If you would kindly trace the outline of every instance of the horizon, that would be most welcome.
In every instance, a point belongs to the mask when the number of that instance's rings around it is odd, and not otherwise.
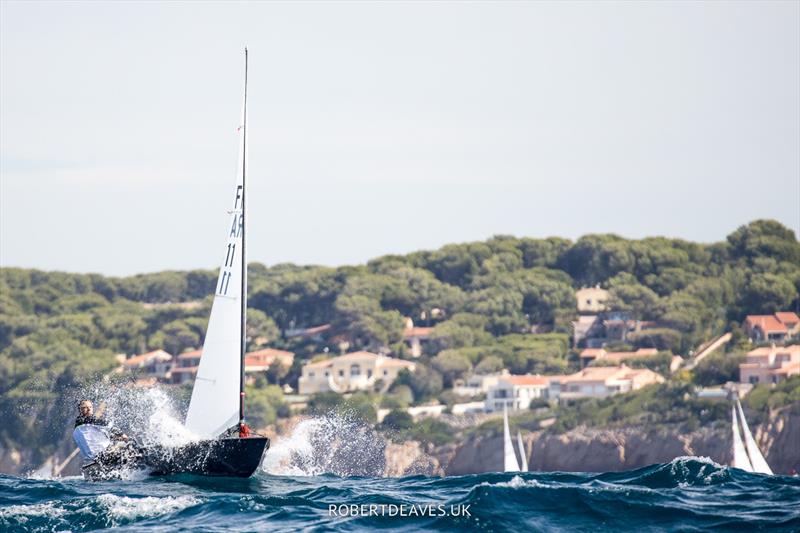
[[[494,235],[577,238],[585,234],[612,233],[629,238],[663,236],[697,242],[718,242],[747,221],[773,218],[800,236],[800,3],[771,2],[726,4],[465,3],[317,4],[113,4],[0,2],[0,266],[114,275],[207,268],[220,264],[236,159],[236,127],[241,103],[244,43],[249,52],[248,260],[265,264],[353,265],[378,257],[488,239]]]

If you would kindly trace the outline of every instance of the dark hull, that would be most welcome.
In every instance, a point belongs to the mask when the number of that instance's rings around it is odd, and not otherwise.
[[[91,480],[120,479],[123,470],[149,469],[149,475],[191,474],[208,476],[248,477],[253,474],[260,464],[265,452],[269,447],[270,441],[264,437],[252,437],[248,438],[228,438],[200,441],[177,447],[153,446],[140,449],[132,447],[110,453],[104,452],[92,463],[83,467],[84,476]]]

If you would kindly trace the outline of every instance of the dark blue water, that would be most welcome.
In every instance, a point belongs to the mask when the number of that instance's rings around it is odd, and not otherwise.
[[[800,531],[800,478],[754,475],[695,458],[683,458],[667,463],[622,473],[588,474],[557,473],[487,474],[445,478],[413,477],[400,478],[284,477],[259,474],[248,480],[189,477],[149,478],[133,481],[89,483],[77,478],[46,480],[0,476],[0,531],[86,531],[112,527],[127,531],[363,531],[367,530],[442,531],[702,531],[739,530]],[[346,506],[355,506],[357,517]]]

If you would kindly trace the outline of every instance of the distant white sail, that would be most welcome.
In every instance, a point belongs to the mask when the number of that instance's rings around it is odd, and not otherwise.
[[[753,437],[743,413],[741,405],[737,398],[736,404],[741,420],[742,428],[744,436],[744,441],[754,472],[772,475],[773,473],[758,447]]]
[[[519,472],[520,468],[518,464],[510,434],[507,409],[507,405],[504,405],[504,472]]]
[[[753,472],[753,468],[748,457],[740,435],[737,417],[736,408],[732,407],[733,459],[732,466],[749,472]]]
[[[521,467],[521,471],[525,472],[529,472],[527,457],[525,447],[520,433],[518,430],[517,439],[518,447],[522,463]]]
[[[244,229],[244,176],[246,161],[246,105],[243,105],[241,124],[239,128],[239,160],[233,206],[229,224],[226,230],[226,245],[217,283],[210,317],[199,366],[186,419],[186,427],[197,436],[205,438],[214,438],[238,423],[240,403],[240,372],[241,328],[243,307],[241,298],[246,297],[246,287],[242,294],[242,274],[246,259],[242,253],[242,240]]]

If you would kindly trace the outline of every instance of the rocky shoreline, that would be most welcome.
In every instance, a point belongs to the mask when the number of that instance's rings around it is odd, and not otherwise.
[[[598,472],[623,471],[666,462],[680,456],[704,456],[724,465],[731,462],[731,438],[729,426],[720,425],[715,427],[704,427],[691,432],[683,432],[677,427],[661,426],[650,428],[631,426],[610,429],[580,427],[561,434],[554,434],[541,430],[522,435],[531,471],[575,471]],[[450,476],[502,471],[502,436],[474,436],[460,442],[436,446],[415,441],[393,442],[376,433],[371,439],[369,460],[365,462],[358,452],[346,454],[347,469],[342,475],[359,475],[359,462],[370,463],[365,475],[374,475],[379,472],[388,477],[415,475]],[[756,439],[768,462],[776,474],[789,474],[800,470],[800,415],[792,414],[792,405],[772,413],[763,423],[754,428]],[[0,446],[0,472],[16,475],[28,474],[37,467],[31,466],[31,453]],[[274,447],[287,439],[303,416],[286,421],[270,431]],[[76,459],[63,471],[63,475],[79,475],[79,465]],[[71,452],[72,443],[65,440],[56,456],[64,457]],[[325,455],[336,451],[323,448],[317,453]],[[338,441],[347,440],[340,435]]]

